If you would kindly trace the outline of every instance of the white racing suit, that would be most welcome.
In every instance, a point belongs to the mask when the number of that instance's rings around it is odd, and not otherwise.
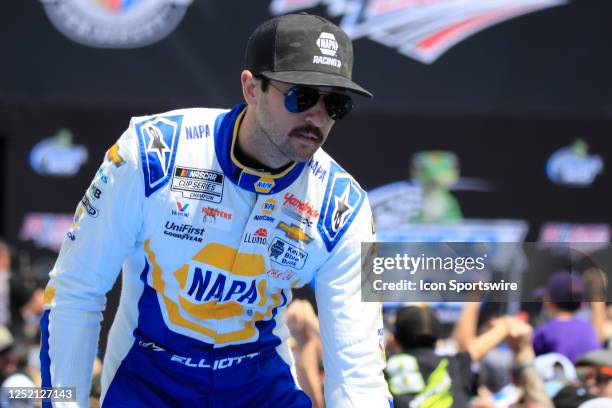
[[[287,343],[289,333],[284,321],[284,311],[291,298],[291,288],[302,287],[314,278],[324,352],[325,396],[328,407],[388,407],[391,401],[383,375],[382,323],[379,304],[360,302],[360,242],[375,240],[366,192],[320,148],[309,163],[295,163],[280,174],[261,173],[243,166],[234,156],[238,125],[245,111],[241,104],[228,111],[209,109],[184,109],[153,116],[134,118],[128,130],[109,151],[77,208],[73,225],[64,241],[45,293],[46,310],[43,316],[41,361],[44,386],[76,387],[78,406],[87,406],[92,363],[96,352],[105,297],[122,269],[121,301],[108,338],[102,381],[102,406],[283,406],[291,405],[276,394],[290,394],[277,373],[288,371],[293,362]],[[253,377],[261,379],[260,385],[249,385]],[[296,388],[291,375],[289,388]]]

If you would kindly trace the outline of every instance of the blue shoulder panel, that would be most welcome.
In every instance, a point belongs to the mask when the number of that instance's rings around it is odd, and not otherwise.
[[[330,168],[329,175],[321,211],[321,215],[317,226],[322,238],[326,245],[328,251],[331,252],[348,228],[359,211],[364,201],[366,194],[344,169],[332,162]]]
[[[170,168],[173,169],[180,134],[183,116],[181,115],[173,116],[156,116],[135,124],[135,129],[138,136],[140,155],[142,162],[144,176],[145,190],[145,197],[149,196],[167,183],[171,176]]]

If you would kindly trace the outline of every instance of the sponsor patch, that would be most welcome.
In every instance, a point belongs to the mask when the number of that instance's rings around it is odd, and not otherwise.
[[[273,223],[275,220],[275,218],[268,215],[255,215],[253,218],[254,220],[259,221],[264,221]]]
[[[261,177],[261,178],[257,180],[254,184],[254,189],[255,187],[256,192],[265,194],[270,192],[274,187],[275,186],[275,182],[272,178],[268,177]]]
[[[81,204],[82,203],[84,208],[90,216],[94,217],[94,218],[98,216],[99,212],[99,210],[92,205],[88,196],[85,194],[81,200]]]
[[[94,184],[92,184],[88,192],[90,196],[94,199],[100,199],[103,193],[101,189],[99,188]]]
[[[116,166],[114,167],[119,167],[126,163],[124,159],[123,159],[119,153],[119,146],[116,142],[112,147],[107,150],[105,158],[111,162]]]
[[[99,168],[97,172],[97,176],[100,181],[105,184],[108,184],[109,180],[109,179],[108,175],[105,174],[102,168]]]
[[[243,242],[247,243],[256,244],[267,245],[267,243],[268,231],[264,228],[258,228],[253,234],[249,233],[245,234],[245,238],[244,236]]]
[[[270,257],[273,262],[281,265],[300,270],[304,267],[308,254],[308,253],[285,241],[277,237],[273,241],[269,248]]]
[[[353,179],[341,168],[336,164],[332,162],[327,186],[321,212],[317,227],[326,245],[327,249],[331,252],[335,245],[345,232],[358,212],[365,198],[365,193]]]
[[[225,369],[257,357],[261,353],[257,352],[244,355],[213,360],[208,360],[204,358],[188,357],[181,356],[174,354],[170,355],[166,350],[152,342],[145,342],[139,339],[138,344],[140,347],[147,348],[157,352],[161,351],[167,353],[170,357],[170,361],[192,368],[200,368],[216,370]]]
[[[287,237],[297,242],[304,242],[308,244],[312,241],[312,237],[308,235],[297,225],[293,224],[289,225],[281,221],[276,227],[278,229],[284,232]]]
[[[180,133],[183,115],[178,115],[174,116],[164,116],[154,117],[135,124],[135,129],[138,134],[140,153],[143,162],[143,166],[145,183],[145,196],[149,196],[167,183],[170,177],[170,171],[173,167]]]
[[[292,193],[286,193],[283,200],[283,208],[289,210],[293,212],[299,216],[312,220],[316,219],[320,215],[320,211],[314,208],[309,202],[303,201],[298,198]]]
[[[277,207],[277,202],[274,198],[269,198],[265,200],[265,201],[262,205],[262,213],[268,215],[272,214],[275,210]]]
[[[271,268],[267,273],[267,275],[273,278],[285,281],[291,280],[296,274],[296,272],[289,270],[280,270],[273,268]]]
[[[171,214],[174,216],[182,218],[186,218],[190,217],[190,212],[188,212],[190,205],[191,204],[183,202],[176,199],[175,203],[175,207],[171,209]]]
[[[200,125],[190,126],[185,126],[185,136],[187,140],[206,138],[210,136],[210,129],[208,124],[203,125],[201,123]]]
[[[222,201],[224,181],[224,175],[216,171],[176,166],[173,173],[171,185],[171,190],[180,192],[184,198],[197,199],[217,203]]]
[[[225,231],[229,231],[231,229],[233,214],[227,210],[208,206],[201,209],[202,219],[203,223]]]
[[[312,159],[308,162],[308,165],[314,177],[323,182],[327,174],[327,170],[323,168],[323,167],[319,162],[318,160]]]
[[[176,223],[172,221],[166,221],[163,233],[168,236],[179,239],[198,242],[202,242],[202,238],[204,234],[205,228],[196,228],[189,224]]]

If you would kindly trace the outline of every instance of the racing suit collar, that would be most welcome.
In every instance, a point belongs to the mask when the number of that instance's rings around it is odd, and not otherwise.
[[[216,121],[214,134],[215,140],[215,150],[220,166],[225,174],[232,182],[240,187],[252,192],[260,194],[274,194],[284,189],[297,179],[305,167],[306,163],[294,163],[284,170],[277,174],[255,170],[245,166],[237,160],[234,154],[234,150],[237,143],[238,128],[246,110],[246,104],[237,104],[230,111],[219,116]]]

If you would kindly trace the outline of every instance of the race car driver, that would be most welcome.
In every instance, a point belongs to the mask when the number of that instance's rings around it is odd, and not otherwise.
[[[41,361],[44,387],[76,387],[77,406],[87,406],[91,367],[96,353],[105,296],[123,269],[121,301],[109,334],[102,378],[102,407],[311,407],[310,399],[295,383],[283,312],[291,299],[291,289],[303,286],[315,278],[324,357],[326,402],[328,407],[388,407],[392,403],[383,376],[382,327],[379,304],[360,302],[360,242],[374,240],[369,205],[364,191],[352,177],[320,149],[335,122],[345,116],[352,107],[351,95],[372,95],[351,80],[353,46],[347,35],[328,20],[304,13],[273,18],[257,28],[248,41],[241,81],[245,102],[229,110],[183,109],[135,119],[111,149],[79,204],[45,292],[46,310],[42,319]]]

